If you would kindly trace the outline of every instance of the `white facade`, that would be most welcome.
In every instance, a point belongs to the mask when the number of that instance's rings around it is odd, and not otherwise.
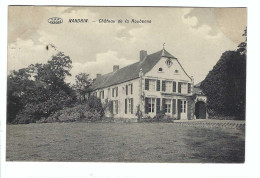
[[[166,57],[162,55],[151,68],[151,69],[144,74],[142,68],[140,68],[138,76],[134,79],[126,81],[109,86],[94,90],[93,93],[97,95],[97,97],[101,98],[102,103],[109,101],[113,101],[113,111],[111,116],[115,118],[137,118],[137,112],[139,107],[143,117],[154,117],[159,111],[163,111],[167,115],[171,116],[178,119],[192,119],[194,111],[193,107],[194,103],[192,103],[193,79],[187,75],[177,59],[173,57]],[[143,64],[141,60],[139,64]],[[110,113],[106,113],[108,117]],[[146,57],[145,60],[149,60]]]

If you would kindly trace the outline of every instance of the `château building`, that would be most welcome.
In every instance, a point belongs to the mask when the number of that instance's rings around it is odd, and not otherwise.
[[[92,94],[101,99],[102,103],[112,101],[112,116],[115,118],[122,118],[137,119],[137,112],[141,112],[143,117],[153,117],[158,113],[162,111],[166,114],[177,119],[188,120],[199,118],[207,118],[206,109],[206,104],[207,98],[199,88],[199,85],[194,87],[194,81],[192,77],[188,75],[180,63],[179,60],[164,49],[161,50],[149,55],[144,50],[140,51],[140,60],[137,62],[120,69],[118,65],[113,65],[113,72],[104,75],[98,74],[92,85]]]

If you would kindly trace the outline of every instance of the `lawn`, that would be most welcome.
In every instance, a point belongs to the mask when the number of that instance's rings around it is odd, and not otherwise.
[[[172,123],[51,123],[45,124],[11,125],[7,125],[7,150],[6,157],[7,161],[66,161],[107,162],[169,162],[180,163],[184,162],[223,163],[240,163],[244,162],[245,153],[245,133],[244,129],[219,128],[215,127],[209,128],[203,128],[195,126],[182,126]]]

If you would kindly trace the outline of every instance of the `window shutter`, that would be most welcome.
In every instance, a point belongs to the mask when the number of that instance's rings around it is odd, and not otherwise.
[[[131,94],[133,94],[133,84],[131,84]]]
[[[178,93],[181,93],[181,87],[182,83],[180,82],[178,82]]]
[[[166,113],[165,100],[165,98],[163,98],[162,101],[162,112],[165,113]]]
[[[126,85],[126,95],[128,95],[128,85]]]
[[[116,106],[115,111],[117,115],[118,113],[118,100],[115,100],[115,108]]]
[[[149,90],[149,79],[145,79],[145,90]]]
[[[158,114],[160,111],[160,98],[157,98],[156,101],[156,113]]]
[[[178,117],[176,118],[180,119],[181,107],[181,101],[182,100],[178,99],[177,107],[178,111]]]
[[[133,114],[133,98],[131,98],[131,114]]]
[[[145,114],[148,114],[149,110],[149,108],[148,104],[149,98],[145,98]]]
[[[162,84],[162,91],[165,91],[166,89],[165,81],[163,79]]]
[[[160,91],[160,80],[157,80],[157,91]]]
[[[127,99],[125,99],[125,114],[127,114]]]
[[[176,83],[177,82],[173,81],[173,92],[176,92]]]
[[[192,84],[188,83],[188,93],[191,93],[191,85]]]
[[[116,101],[112,101],[111,112],[112,114],[116,114],[114,112],[114,102]]]
[[[176,99],[173,99],[172,102],[172,114],[176,114]]]

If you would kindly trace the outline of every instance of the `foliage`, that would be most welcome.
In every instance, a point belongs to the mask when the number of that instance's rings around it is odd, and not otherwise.
[[[90,91],[90,88],[92,81],[89,77],[89,74],[83,73],[81,73],[75,76],[76,83],[77,84],[73,85],[73,87],[76,91],[79,97],[79,101],[82,102],[84,102],[86,99],[86,93],[87,95]]]
[[[245,36],[245,38],[246,38],[244,42],[241,42],[238,46],[237,52],[241,54],[242,55],[246,55],[247,53],[247,27],[244,31],[244,34],[241,36]]]
[[[141,121],[140,119],[140,122],[164,122],[169,123],[174,121],[175,120],[177,119],[172,117],[168,115],[167,115],[162,111],[161,111],[158,113],[153,117],[147,116],[148,117],[143,117]]]
[[[137,108],[136,116],[138,117],[138,121],[141,121],[143,116],[142,112],[140,108],[140,105],[138,105]]]
[[[236,51],[227,51],[223,53],[220,59],[201,84],[201,88],[206,95],[208,99],[207,100],[207,107],[211,116],[235,116],[240,119],[245,119],[245,108],[246,86],[246,52],[240,52],[244,50],[240,49]]]
[[[104,115],[104,109],[101,102],[100,98],[98,98],[95,96],[91,95],[91,97],[90,95],[87,101],[87,103],[89,107],[89,111],[92,112],[96,112],[100,114],[102,118]]]
[[[61,110],[58,110],[50,115],[47,119],[43,119],[39,122],[64,122],[83,121],[89,121],[93,122],[96,121],[100,121],[103,119],[104,113],[104,109],[102,108],[100,108],[100,106],[102,107],[101,101],[97,98],[94,96],[88,99],[86,103],[80,104],[78,104],[72,107],[67,107]]]
[[[32,76],[28,73],[28,69],[24,68],[22,69],[17,70],[19,71],[11,71],[7,78],[7,88],[8,86],[7,95],[7,122],[9,123],[13,121],[20,110],[23,109],[24,105],[27,101],[27,99],[30,95],[30,92],[34,86],[34,82],[29,79]]]
[[[109,112],[113,117],[113,101],[112,100],[108,101],[108,99],[106,99],[104,105],[103,106],[104,110],[110,111]]]
[[[76,100],[76,96],[70,86],[65,81],[66,76],[70,76],[71,63],[72,63],[69,57],[60,52],[58,52],[54,57],[45,64],[33,64],[26,68],[11,72],[7,79],[8,83],[7,112],[7,119],[8,123],[26,123],[35,122],[43,117],[46,118],[56,111],[61,109],[65,107],[71,106]]]

